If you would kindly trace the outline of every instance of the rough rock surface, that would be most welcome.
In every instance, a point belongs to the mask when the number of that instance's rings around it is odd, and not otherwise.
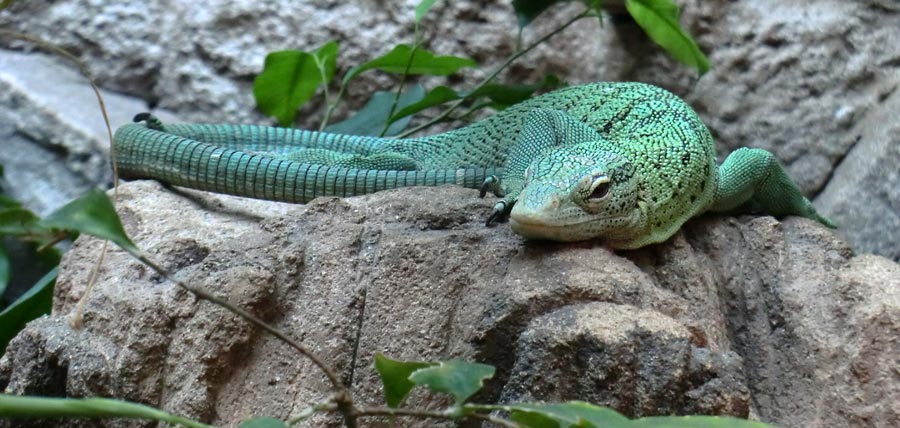
[[[176,112],[186,120],[245,122],[263,119],[254,109],[251,80],[260,72],[266,53],[287,49],[312,50],[333,39],[340,42],[339,66],[342,71],[387,52],[396,43],[412,43],[414,31],[413,12],[419,1],[365,2],[297,1],[281,0],[262,3],[244,0],[189,2],[167,0],[150,3],[94,1],[45,3],[19,2],[0,15],[0,23],[43,38],[76,53],[90,64],[93,72],[111,88],[141,97]],[[484,64],[481,70],[468,73],[468,77],[482,76],[515,49],[517,24],[510,5],[505,2],[462,1],[439,4],[422,25],[423,36],[433,50],[446,54],[464,54]],[[517,76],[534,80],[548,72],[559,73],[577,81],[594,80],[598,75],[593,67],[572,68],[573,61],[569,54],[579,54],[580,60],[598,64],[602,58],[598,39],[564,38],[543,47],[531,57],[537,61],[517,68]],[[359,107],[374,90],[393,84],[394,79],[368,72],[350,88],[350,96]],[[574,30],[596,35],[599,28],[597,20],[585,20]],[[543,34],[559,20],[550,18],[536,27],[537,34]],[[12,42],[8,46],[21,47],[22,43]],[[309,119],[307,126],[318,123]]]
[[[662,53],[632,21],[617,13],[606,17],[603,29],[595,20],[585,20],[512,66],[509,81],[534,81],[549,72],[571,82],[599,80],[637,80],[660,84],[687,98],[713,131],[723,156],[739,146],[763,147],[776,153],[808,196],[824,195],[817,204],[842,227],[840,233],[862,252],[874,252],[900,261],[900,231],[897,206],[900,202],[900,183],[892,157],[900,143],[897,132],[880,132],[900,127],[900,118],[887,102],[900,83],[900,8],[894,0],[816,0],[739,2],[723,0],[682,0],[682,21],[709,55],[714,68],[701,78]],[[398,2],[254,1],[200,2],[20,1],[0,14],[0,25],[42,37],[70,50],[85,60],[104,86],[172,110],[183,120],[215,122],[264,122],[255,110],[250,90],[267,52],[284,49],[313,49],[332,39],[341,42],[339,69],[344,70],[387,50],[393,44],[412,39],[414,0]],[[424,36],[434,51],[472,57],[484,65],[480,69],[467,71],[450,82],[472,84],[515,48],[515,20],[508,2],[456,1],[438,3],[423,25]],[[393,86],[393,79],[378,73],[366,73],[349,89],[350,106],[359,107],[374,90]],[[576,1],[564,7],[552,8],[524,33],[527,39],[546,33],[581,6]],[[316,126],[321,116],[320,101],[303,110],[303,126]],[[66,132],[48,123],[43,134],[56,135]],[[21,42],[0,41],[6,48],[27,49]],[[621,10],[620,2],[610,1],[610,8]]]
[[[363,403],[380,403],[380,390],[371,362],[376,351],[401,359],[463,358],[497,365],[498,373],[478,400],[591,399],[632,416],[666,413],[713,413],[751,416],[786,427],[895,427],[900,422],[900,265],[879,256],[855,254],[829,231],[806,219],[788,218],[782,223],[768,217],[711,217],[696,219],[666,243],[617,254],[591,243],[560,244],[525,242],[506,227],[484,228],[492,202],[478,199],[475,191],[452,187],[403,189],[348,199],[325,198],[297,206],[188,191],[173,193],[147,181],[128,183],[120,189],[120,212],[127,230],[141,248],[180,278],[222,295],[291,334],[335,366]],[[72,331],[64,321],[80,296],[102,245],[94,239],[80,239],[65,257],[56,291],[54,315],[34,321],[13,341],[0,361],[0,386],[5,392],[66,396],[107,395],[153,404],[174,412],[230,426],[252,415],[288,416],[325,397],[328,383],[314,367],[282,344],[212,304],[194,298],[119,251],[110,251],[86,308],[84,330]],[[441,401],[420,395],[415,402],[433,407]],[[134,426],[134,422],[106,421],[105,426]],[[6,420],[0,426],[29,426],[24,422]]]
[[[93,187],[110,185],[112,175],[108,158],[109,137],[93,91],[84,77],[72,67],[48,56],[0,50],[0,140],[3,148],[0,152],[0,165],[4,166],[3,190],[36,212],[46,214]],[[136,99],[105,91],[101,91],[113,128],[129,122],[135,113],[146,109],[145,104]],[[162,110],[159,116],[173,121],[173,116]]]

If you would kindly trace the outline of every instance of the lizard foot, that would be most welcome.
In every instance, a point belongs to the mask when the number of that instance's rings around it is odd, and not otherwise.
[[[139,113],[134,116],[133,121],[134,123],[145,121],[148,128],[160,131],[165,131],[164,126],[161,120],[160,120],[155,116],[148,112],[142,112],[144,113]]]
[[[496,203],[494,206],[490,215],[486,221],[485,225],[489,227],[499,222],[505,222],[508,218],[510,212],[512,208],[515,203],[515,200],[510,200],[507,198]]]
[[[488,191],[492,193],[496,196],[500,197],[504,196],[503,193],[500,182],[500,179],[494,175],[490,175],[485,178],[479,189],[479,197],[481,198],[485,197]]]

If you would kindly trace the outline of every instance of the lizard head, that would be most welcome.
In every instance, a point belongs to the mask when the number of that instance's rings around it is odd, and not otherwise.
[[[554,149],[535,159],[526,170],[524,187],[510,213],[510,227],[517,233],[527,238],[561,241],[572,241],[598,238],[613,242],[629,236],[641,217],[638,205],[638,181],[633,164],[619,155],[598,149],[595,143],[587,142]]]

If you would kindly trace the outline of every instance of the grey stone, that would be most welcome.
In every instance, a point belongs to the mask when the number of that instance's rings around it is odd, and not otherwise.
[[[321,198],[302,206],[251,200],[185,190],[172,193],[151,182],[138,181],[121,186],[119,210],[127,231],[144,250],[178,277],[224,297],[289,333],[334,366],[362,404],[382,404],[380,384],[371,365],[376,351],[403,360],[464,358],[496,365],[497,374],[476,399],[485,402],[507,399],[594,399],[631,415],[700,412],[756,417],[783,427],[896,426],[900,419],[900,380],[896,371],[900,325],[900,265],[874,255],[854,256],[845,242],[810,220],[789,217],[783,224],[769,217],[710,217],[695,219],[666,243],[617,254],[591,243],[558,244],[523,241],[505,226],[483,227],[493,201],[477,199],[475,191],[453,187],[402,189],[353,198]],[[66,254],[56,290],[53,316],[32,323],[11,344],[0,362],[0,384],[6,392],[44,391],[71,396],[103,395],[127,398],[221,425],[232,425],[251,415],[289,416],[328,396],[328,383],[314,367],[283,344],[208,302],[199,301],[120,251],[110,251],[87,303],[83,330],[71,332],[64,321],[80,297],[101,248],[99,241],[84,237]],[[410,404],[436,407],[447,403],[441,397],[416,393]],[[311,425],[336,423],[326,416]],[[118,421],[105,421],[96,425],[123,426]]]
[[[4,150],[0,151],[0,165],[4,165],[4,177],[2,183],[2,188],[6,194],[20,202],[35,212],[46,214],[94,186],[89,179],[66,167],[64,159],[51,148],[44,147],[17,133],[10,125],[0,125],[0,139],[3,143]]]
[[[877,106],[873,106],[865,117],[856,123],[853,129],[856,133],[854,147],[840,162],[827,186],[816,201],[841,227],[838,232],[855,244],[857,252],[874,252],[900,261],[900,240],[897,235],[900,227],[900,166],[900,91],[895,86]]]
[[[109,187],[112,175],[109,163],[109,137],[94,93],[85,77],[71,68],[47,56],[0,50],[0,137],[4,142],[4,150],[0,150],[0,164],[4,165],[6,184],[4,188],[9,194],[40,214],[45,214],[94,187]],[[130,121],[135,113],[148,110],[146,104],[134,98],[126,97],[107,91],[102,93],[113,129]],[[163,111],[157,114],[165,120],[174,120],[173,116]]]
[[[108,87],[153,101],[190,121],[243,122],[264,120],[254,108],[252,80],[261,71],[266,53],[287,49],[312,50],[331,40],[340,41],[339,75],[351,67],[385,53],[397,43],[414,41],[413,20],[416,1],[390,2],[275,1],[262,3],[246,0],[222,2],[182,2],[169,0],[156,2],[69,2],[49,3],[19,2],[0,14],[1,24],[35,35],[77,53]],[[467,55],[483,63],[482,69],[462,73],[469,82],[485,74],[515,49],[516,19],[509,4],[464,1],[439,3],[421,26],[425,41],[434,40],[431,48],[443,54]],[[600,43],[594,40],[560,39],[540,48],[532,57],[538,60],[517,67],[516,76],[536,81],[547,72],[555,72],[579,80],[597,80],[596,70],[589,67],[572,67],[571,53],[580,55],[581,60],[599,64],[602,52],[594,48]],[[348,97],[358,109],[375,89],[394,86],[394,79],[379,73],[367,73],[349,88]],[[301,122],[308,127],[317,126],[321,116],[320,109],[306,110]],[[558,20],[550,18],[524,35],[541,34],[551,28]],[[595,20],[580,22],[580,30],[596,34],[599,23]],[[571,15],[576,10],[572,6],[563,12]],[[8,43],[19,48],[22,43]]]

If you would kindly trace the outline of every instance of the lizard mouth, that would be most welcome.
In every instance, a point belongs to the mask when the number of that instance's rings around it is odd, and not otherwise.
[[[608,216],[600,218],[591,218],[580,221],[554,222],[550,223],[522,215],[509,215],[509,226],[516,233],[528,239],[557,241],[566,242],[588,240],[599,238],[608,238],[611,231],[603,224],[621,221],[623,216]]]
[[[550,240],[557,241],[574,241],[586,239],[585,237],[579,236],[576,231],[583,229],[577,226],[585,224],[582,222],[577,222],[554,224],[550,224],[542,222],[537,222],[527,218],[517,218],[514,216],[510,216],[509,221],[510,228],[516,233],[528,239]]]

